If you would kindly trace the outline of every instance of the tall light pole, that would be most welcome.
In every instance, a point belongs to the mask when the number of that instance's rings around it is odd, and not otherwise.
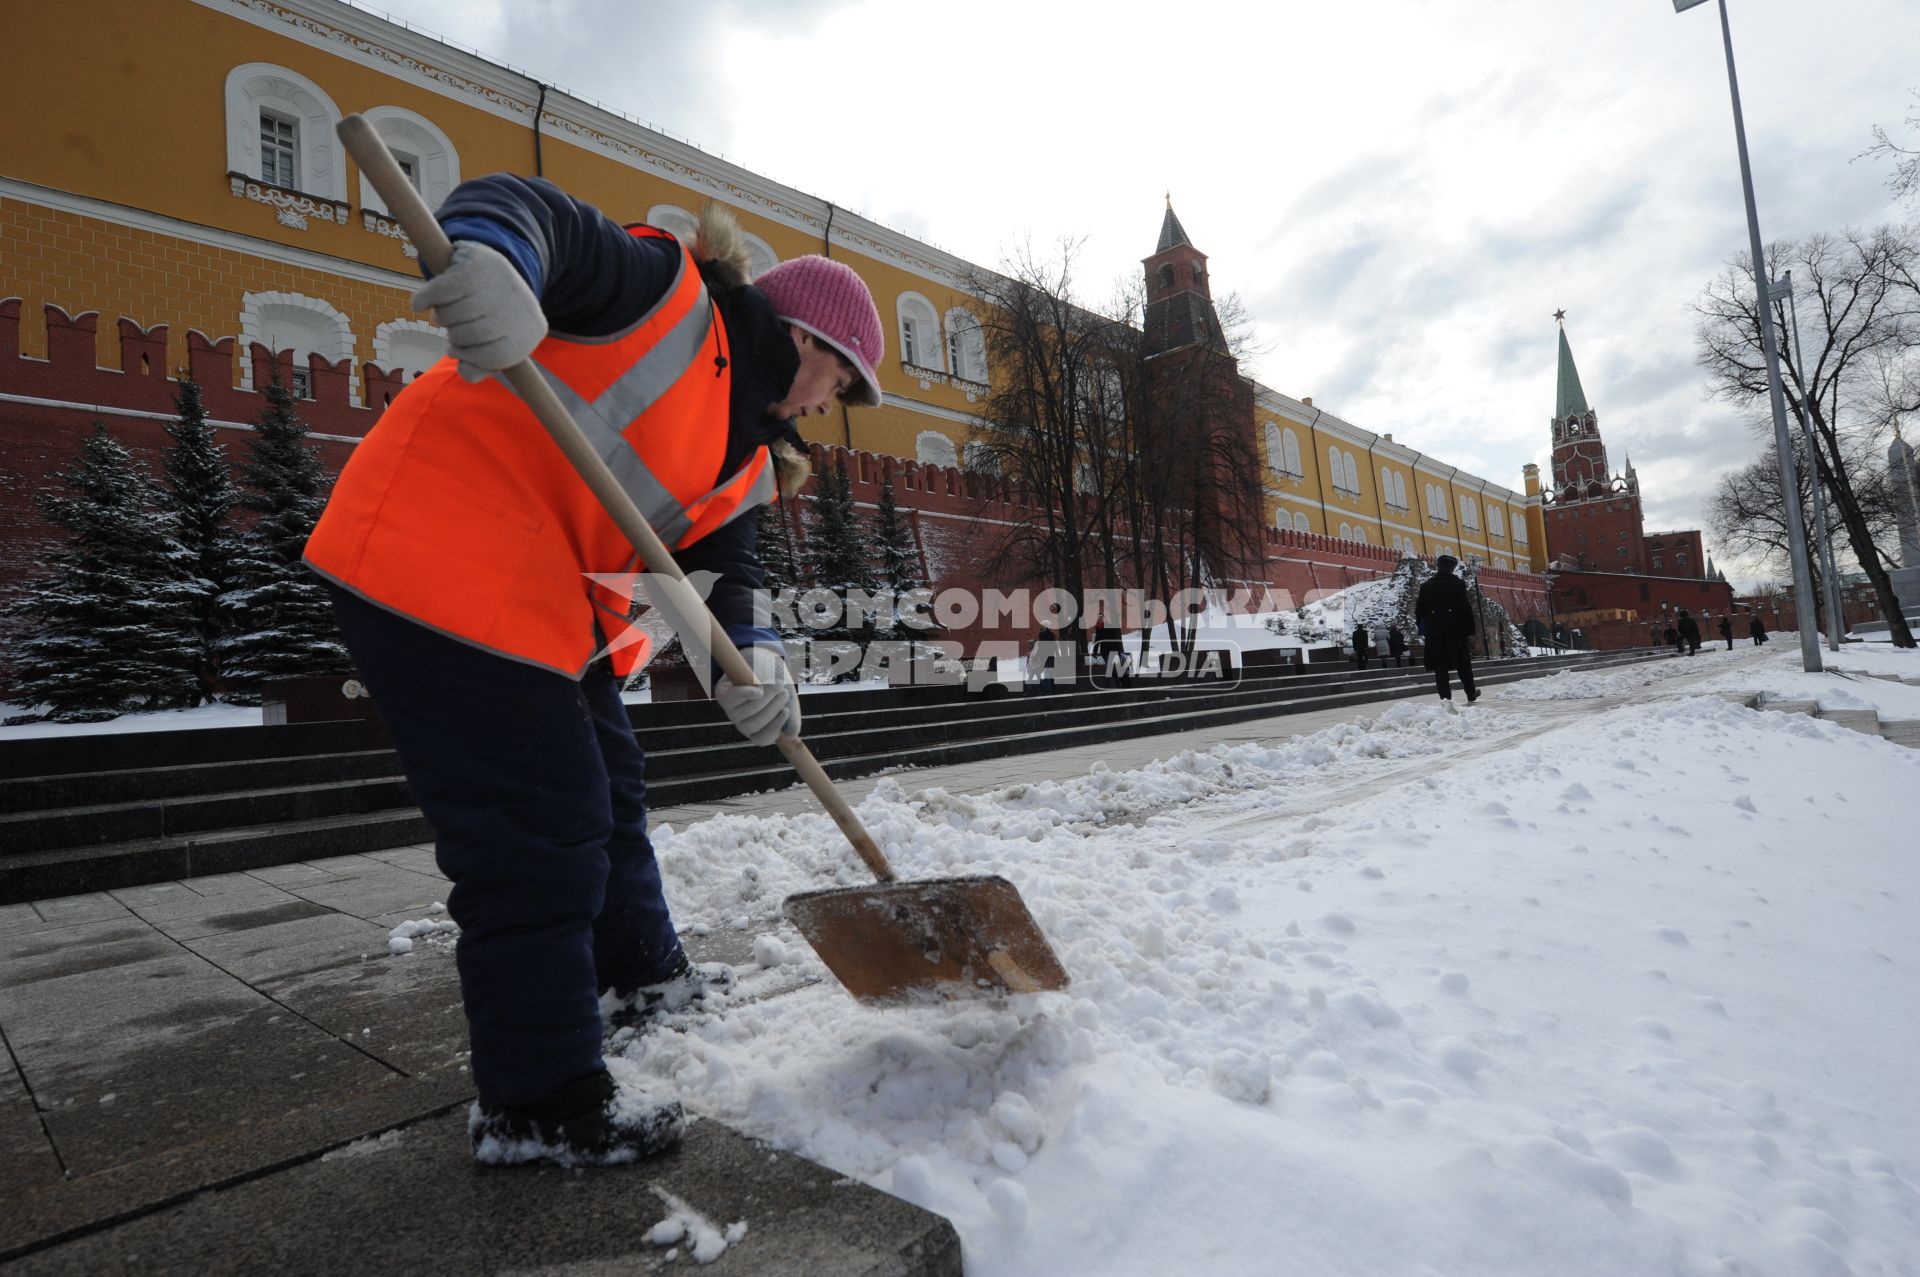
[[[1845,623],[1833,553],[1824,490],[1820,478],[1820,458],[1807,405],[1807,391],[1804,373],[1804,344],[1800,336],[1791,273],[1788,269],[1780,280],[1769,286],[1769,300],[1785,295],[1791,321],[1791,343],[1795,354],[1794,377],[1799,390],[1799,414],[1805,443],[1809,451],[1818,553],[1821,559],[1824,590],[1829,620],[1828,643],[1830,650],[1839,652]]]
[[[1756,287],[1762,343],[1768,371],[1769,395],[1774,423],[1784,509],[1790,545],[1804,671],[1817,673],[1823,669],[1816,624],[1810,565],[1785,406],[1774,327],[1767,313],[1766,258],[1758,221],[1725,0],[1718,0]],[[1672,0],[1676,14],[1697,6],[1705,0]]]

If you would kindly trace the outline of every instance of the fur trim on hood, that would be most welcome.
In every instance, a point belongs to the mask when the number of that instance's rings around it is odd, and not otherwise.
[[[729,209],[710,201],[700,210],[694,242],[690,247],[695,260],[704,266],[709,277],[724,288],[736,289],[750,283],[750,249],[735,215]]]

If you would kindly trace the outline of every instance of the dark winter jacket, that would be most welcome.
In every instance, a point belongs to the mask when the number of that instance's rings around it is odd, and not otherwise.
[[[1428,579],[1420,588],[1416,601],[1416,618],[1424,624],[1425,640],[1424,666],[1430,671],[1463,668],[1470,664],[1472,639],[1477,631],[1471,600],[1466,584],[1451,572],[1441,572]]]
[[[1724,616],[1719,623],[1717,628],[1723,639],[1731,640],[1733,632],[1733,627],[1730,619]]]
[[[1751,616],[1749,623],[1749,633],[1751,637],[1758,639],[1764,639],[1767,632],[1758,614]]]
[[[1679,634],[1691,644],[1697,646],[1701,638],[1701,632],[1698,621],[1689,614],[1681,616],[1678,623]]]
[[[501,174],[461,183],[436,212],[450,239],[483,241],[513,261],[539,296],[553,335],[591,339],[624,332],[648,314],[672,286],[681,253],[676,240],[635,237],[591,206],[542,179]],[[785,397],[799,368],[799,354],[759,289],[727,279],[725,268],[707,263],[701,271],[727,333],[731,376],[728,446],[714,485],[736,472],[756,448],[782,438],[805,451],[793,422],[766,417],[767,407]],[[756,518],[738,518],[674,555],[688,574],[706,571],[717,575],[708,604],[737,644],[779,642],[775,632],[753,626],[753,593],[766,583],[755,552]]]
[[[1388,629],[1388,639],[1390,655],[1397,659],[1405,653],[1407,645],[1405,635],[1395,626]]]

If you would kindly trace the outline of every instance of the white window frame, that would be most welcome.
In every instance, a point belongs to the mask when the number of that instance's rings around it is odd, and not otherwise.
[[[1504,515],[1500,507],[1491,504],[1487,507],[1488,531],[1490,535],[1505,538],[1506,530]]]
[[[646,225],[667,231],[684,244],[691,245],[697,237],[698,220],[694,214],[683,208],[669,204],[658,204],[649,208],[644,220]]]
[[[930,300],[915,291],[899,294],[896,300],[897,331],[902,366],[940,372],[946,371],[946,348],[937,311]]]
[[[430,209],[437,209],[461,180],[459,156],[452,142],[438,126],[416,113],[395,106],[376,106],[361,113],[398,158],[410,159],[414,164],[413,183]],[[391,214],[364,172],[360,176],[360,205],[384,217]]]
[[[916,438],[916,460],[923,466],[933,466],[947,468],[958,468],[960,463],[960,452],[954,440],[943,432],[935,430],[920,431]]]
[[[1512,519],[1513,530],[1513,539],[1516,545],[1527,545],[1528,539],[1526,521],[1524,515],[1517,515]]]
[[[343,159],[334,129],[342,117],[332,99],[317,84],[296,72],[272,63],[256,62],[234,66],[225,79],[228,171],[265,184],[261,153],[261,115],[263,111],[295,124],[296,184],[266,183],[344,202],[347,196]]]
[[[1328,469],[1330,470],[1332,486],[1336,492],[1344,492],[1344,469],[1340,451],[1336,445],[1329,444],[1327,458]]]
[[[779,256],[767,241],[756,235],[742,231],[742,238],[747,247],[749,279],[757,278],[780,262]]]
[[[1344,469],[1347,491],[1351,494],[1357,496],[1362,494],[1357,464],[1353,452],[1343,452]]]
[[[1351,540],[1353,531],[1352,527],[1350,523],[1342,522],[1339,527],[1339,538],[1343,540]]]
[[[1308,516],[1301,512],[1295,512],[1293,516],[1293,526],[1295,531],[1305,533],[1311,533],[1311,525]]]
[[[950,373],[959,379],[980,384],[988,383],[988,374],[984,332],[977,318],[963,307],[953,307],[943,316]]]
[[[405,370],[411,381],[446,354],[446,338],[443,330],[421,320],[411,319],[397,319],[377,325],[374,339],[374,362],[386,371]]]
[[[317,352],[331,364],[346,359],[348,366],[349,401],[358,407],[362,402],[359,371],[355,363],[355,344],[350,322],[343,312],[321,299],[285,292],[244,293],[239,344],[242,388],[255,390],[250,345],[257,342],[271,351],[292,348],[295,368],[306,368],[306,355]],[[308,340],[288,342],[281,339],[290,332]]]
[[[1479,530],[1479,519],[1477,502],[1467,493],[1458,493],[1457,497],[1462,527],[1469,530]]]
[[[1297,434],[1290,428],[1284,428],[1282,434],[1285,461],[1287,473],[1296,478],[1304,478],[1301,455]]]

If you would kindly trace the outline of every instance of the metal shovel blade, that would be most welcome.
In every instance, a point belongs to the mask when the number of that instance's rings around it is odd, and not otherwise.
[[[854,998],[865,1003],[887,1005],[1057,990],[1066,987],[1070,980],[1012,883],[996,875],[826,889],[793,895],[784,902],[784,913]]]

